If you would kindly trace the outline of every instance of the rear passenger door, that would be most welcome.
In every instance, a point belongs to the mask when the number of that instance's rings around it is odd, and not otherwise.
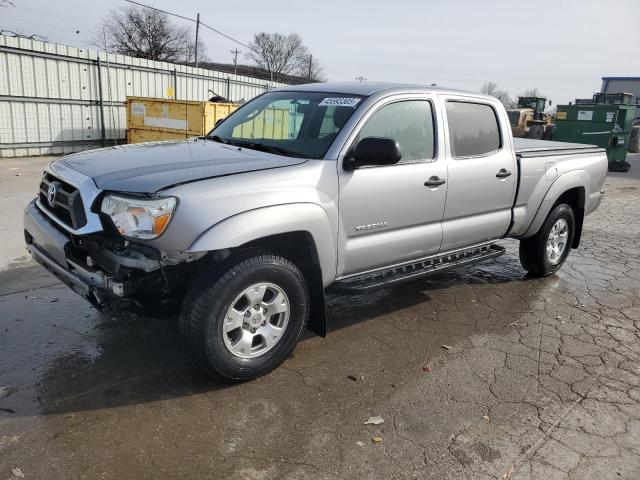
[[[511,220],[511,212],[517,184],[517,170],[510,132],[501,131],[500,125],[509,125],[504,110],[497,101],[452,96],[446,97],[444,102],[448,136],[448,187],[442,227],[443,231],[442,251],[446,251],[500,238],[507,233]]]

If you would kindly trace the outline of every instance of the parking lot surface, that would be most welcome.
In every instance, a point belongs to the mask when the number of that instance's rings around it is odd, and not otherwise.
[[[174,319],[102,315],[28,259],[22,247],[20,209],[34,194],[44,159],[0,161],[0,234],[3,238],[3,253],[0,257],[0,479],[157,479],[161,478],[290,479],[566,479],[640,479],[640,156],[635,154],[631,173],[610,175],[605,186],[607,194],[599,210],[585,221],[581,248],[573,251],[559,273],[541,280],[528,277],[518,263],[517,242],[506,240],[507,256],[366,296],[329,297],[330,333],[325,339],[307,333],[290,359],[270,375],[239,385],[219,384],[201,375],[179,338]],[[382,416],[382,424],[364,425],[371,416]]]

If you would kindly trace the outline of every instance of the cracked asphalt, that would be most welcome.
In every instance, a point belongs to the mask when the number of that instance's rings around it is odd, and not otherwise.
[[[598,211],[586,219],[581,248],[573,251],[559,274],[543,279],[528,278],[518,262],[516,241],[505,241],[507,256],[367,296],[329,297],[330,333],[326,339],[308,333],[284,365],[268,376],[240,385],[218,384],[201,375],[178,337],[175,320],[103,316],[25,257],[20,242],[20,216],[13,207],[34,192],[44,159],[0,161],[0,223],[7,248],[0,261],[0,479],[156,479],[160,478],[291,479],[640,479],[640,154],[629,158],[635,169],[628,174],[611,174],[606,183],[607,196]],[[363,425],[371,415],[385,419],[381,425]]]

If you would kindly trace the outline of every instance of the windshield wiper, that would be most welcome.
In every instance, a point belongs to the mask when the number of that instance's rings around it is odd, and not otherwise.
[[[274,146],[258,143],[249,142],[233,141],[229,141],[232,145],[237,146],[243,148],[247,148],[274,154],[280,155],[301,157],[304,158],[311,158],[310,156],[293,151],[280,147]]]
[[[215,135],[211,135],[213,136],[206,136],[204,137],[205,139],[214,141],[220,143],[226,144],[230,144],[231,143],[228,139],[220,137],[221,136]]]

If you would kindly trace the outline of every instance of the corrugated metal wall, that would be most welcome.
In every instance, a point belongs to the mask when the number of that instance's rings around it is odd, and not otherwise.
[[[126,134],[126,118],[125,101],[127,96],[142,96],[169,99],[169,89],[173,89],[178,100],[205,100],[211,97],[210,90],[234,101],[247,100],[271,88],[284,85],[250,77],[162,62],[158,62],[55,44],[0,35],[0,157],[68,153],[101,146],[104,138],[107,145],[123,142]]]

